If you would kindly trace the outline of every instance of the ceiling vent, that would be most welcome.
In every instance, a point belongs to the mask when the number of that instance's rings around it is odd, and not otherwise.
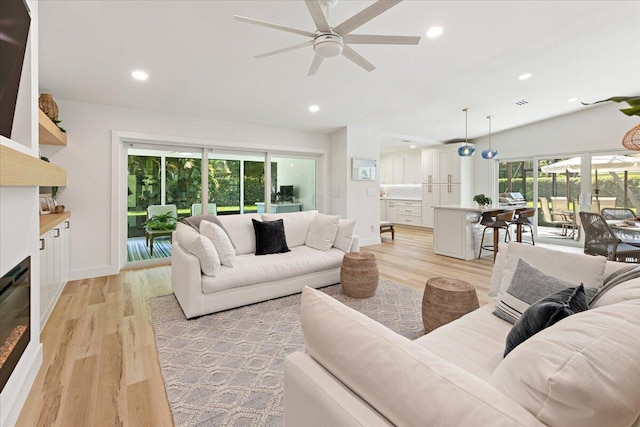
[[[515,104],[519,106],[523,106],[529,103],[527,102],[529,101],[523,100],[519,100],[521,101],[516,101]]]

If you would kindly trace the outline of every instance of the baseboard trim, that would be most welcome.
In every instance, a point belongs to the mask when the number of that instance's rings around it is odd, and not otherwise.
[[[109,265],[105,265],[103,266],[95,267],[83,269],[77,269],[69,271],[68,279],[69,281],[86,279],[111,275],[111,270]]]
[[[370,238],[365,239],[359,238],[359,243],[361,247],[366,246],[372,245],[381,244],[381,239],[378,235],[378,237]]]

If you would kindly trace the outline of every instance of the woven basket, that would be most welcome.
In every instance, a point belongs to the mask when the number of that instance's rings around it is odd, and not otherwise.
[[[340,278],[343,291],[345,295],[355,298],[368,298],[374,296],[379,282],[379,274],[376,261],[374,254],[359,252],[352,252],[344,255],[340,274]]]
[[[423,297],[422,308],[422,317],[426,333],[430,332],[435,329],[452,321],[480,307],[479,302],[474,286],[467,282],[461,280],[449,278],[432,278],[427,281]]]
[[[39,108],[52,120],[58,120],[58,107],[51,94],[42,93],[39,98]]]

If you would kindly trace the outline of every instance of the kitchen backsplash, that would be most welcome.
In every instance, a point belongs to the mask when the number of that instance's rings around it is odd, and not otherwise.
[[[420,200],[422,197],[422,185],[418,184],[398,184],[396,185],[381,185],[380,190],[380,196],[388,198],[409,199],[416,199]]]

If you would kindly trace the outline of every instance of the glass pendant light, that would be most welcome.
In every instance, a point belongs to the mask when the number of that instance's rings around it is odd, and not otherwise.
[[[458,148],[458,155],[462,157],[469,157],[473,155],[475,151],[475,147],[468,144],[468,136],[467,138],[468,132],[468,108],[461,110],[465,112],[465,143]]]
[[[488,135],[489,143],[489,148],[482,151],[482,158],[492,160],[490,159],[495,159],[498,153],[497,150],[492,149],[491,146],[491,122],[492,116],[491,115],[486,117],[489,121],[489,137]]]

